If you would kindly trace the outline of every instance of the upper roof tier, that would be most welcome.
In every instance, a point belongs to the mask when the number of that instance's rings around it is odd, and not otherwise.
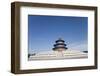
[[[56,43],[60,43],[60,42],[64,43],[65,41],[60,38],[57,40],[56,39]]]

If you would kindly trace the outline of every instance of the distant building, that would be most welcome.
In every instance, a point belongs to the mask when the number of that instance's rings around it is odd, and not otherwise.
[[[65,41],[63,39],[59,38],[60,39],[56,40],[54,45],[53,46],[55,47],[51,49],[53,50],[40,52],[38,53],[34,53],[29,56],[29,60],[52,60],[57,59],[55,60],[60,59],[71,59],[84,58],[88,58],[88,54],[84,52],[76,50],[69,50],[66,44],[65,45]]]
[[[60,38],[56,41],[55,40],[56,45],[55,43],[54,46],[53,50],[56,51],[64,51],[69,48],[66,47],[65,41]]]
[[[84,53],[88,53],[88,51],[83,51]]]

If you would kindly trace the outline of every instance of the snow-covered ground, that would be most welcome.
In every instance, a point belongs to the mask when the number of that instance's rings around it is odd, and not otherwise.
[[[34,60],[52,60],[65,59],[71,59],[84,58],[88,58],[88,53],[85,53],[81,51],[77,51],[73,50],[74,51],[68,50],[60,52],[58,51],[46,51],[38,53],[35,54],[30,56],[29,59],[29,61]]]

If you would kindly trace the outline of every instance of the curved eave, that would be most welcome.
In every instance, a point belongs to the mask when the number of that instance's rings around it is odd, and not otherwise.
[[[67,49],[69,48],[65,47],[57,47],[52,49],[54,50],[54,51],[60,48],[62,48],[66,50]]]
[[[63,40],[56,40],[56,44],[58,42],[66,42]]]
[[[66,46],[66,44],[58,43],[60,44],[54,44],[54,47],[61,45]]]

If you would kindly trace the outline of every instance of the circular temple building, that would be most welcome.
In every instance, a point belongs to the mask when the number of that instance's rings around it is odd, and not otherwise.
[[[59,39],[55,41],[54,47],[53,50],[56,51],[64,51],[69,48],[66,47],[65,41],[60,38]]]

